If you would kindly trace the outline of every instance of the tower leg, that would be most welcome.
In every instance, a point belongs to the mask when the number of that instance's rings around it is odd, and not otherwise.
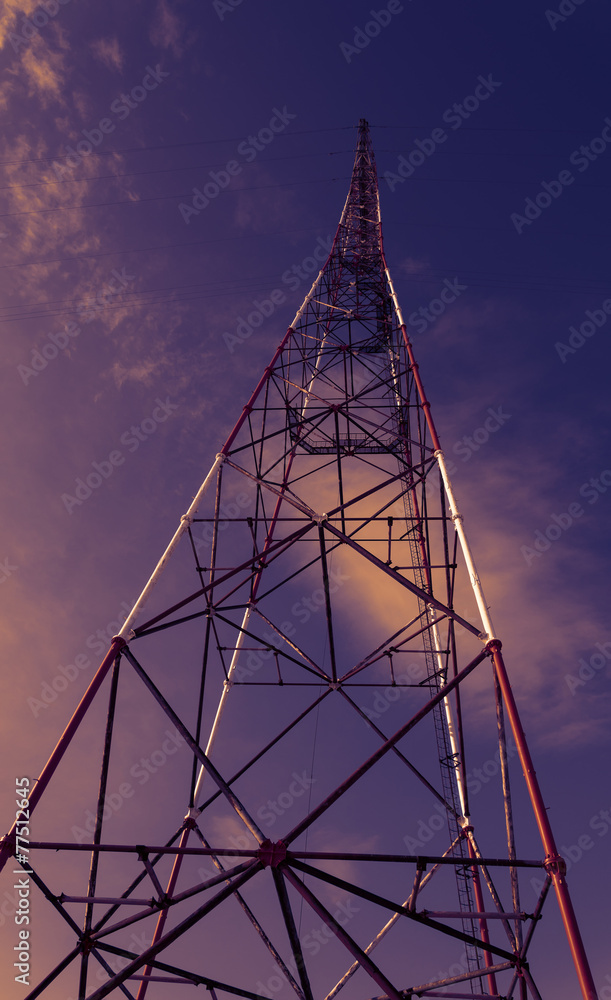
[[[598,996],[577,922],[565,877],[566,871],[566,862],[558,853],[535,771],[518,714],[515,701],[502,656],[500,642],[492,642],[490,646],[492,653],[495,670],[502,693],[539,831],[546,854],[545,868],[552,880],[558,901],[565,930],[578,977],[583,1000],[598,1000]]]

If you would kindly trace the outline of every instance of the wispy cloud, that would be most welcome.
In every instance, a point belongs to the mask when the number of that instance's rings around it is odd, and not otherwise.
[[[172,8],[168,0],[158,0],[149,33],[149,37],[152,44],[165,49],[170,49],[175,57],[179,58],[184,52],[186,45],[184,37],[184,23]]]
[[[0,12],[0,48],[5,47],[9,40],[9,33],[18,31],[23,20],[33,12],[39,4],[39,0],[4,0]]]
[[[53,102],[63,103],[62,92],[66,82],[66,74],[63,54],[58,51],[52,51],[40,40],[34,39],[30,47],[22,53],[21,60],[27,83],[30,97],[36,95],[44,108],[48,107]]]
[[[91,43],[91,48],[96,58],[109,69],[121,72],[124,64],[124,55],[122,51],[117,38],[101,38]]]

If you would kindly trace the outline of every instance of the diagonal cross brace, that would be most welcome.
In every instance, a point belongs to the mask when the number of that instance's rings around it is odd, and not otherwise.
[[[230,804],[243,821],[254,837],[260,845],[266,839],[264,835],[230,787],[225,781],[158,689],[152,680],[148,676],[129,648],[125,647],[124,654],[153,696],[181,734],[190,748],[200,761],[203,767],[210,775],[212,779],[225,796]]]
[[[407,733],[472,672],[490,653],[486,648],[446,685],[442,688],[406,723],[392,736],[388,739],[339,786],[329,795],[307,816],[283,838],[285,844],[289,844],[301,834],[353,785],[379,760],[399,742]]]

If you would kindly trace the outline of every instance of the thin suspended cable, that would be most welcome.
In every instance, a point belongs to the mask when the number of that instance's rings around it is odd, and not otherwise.
[[[135,248],[117,248],[107,251],[63,257],[24,261],[0,265],[0,269],[36,266],[62,262],[72,262],[111,256],[117,256],[194,246],[212,245],[222,242],[232,242],[276,236],[310,232],[320,232],[321,226],[284,230],[261,233],[244,234],[232,237],[225,237],[209,240],[189,241]],[[404,223],[399,222],[387,223],[385,228],[400,227],[404,230],[406,227],[417,228],[451,230],[460,230],[472,232],[508,232],[508,227],[473,226],[430,223],[420,223],[410,220]],[[546,236],[565,236],[582,239],[605,240],[611,239],[611,233],[593,233],[548,229],[544,231]]]
[[[193,188],[191,191],[134,199],[129,198],[118,201],[64,206],[0,214],[0,218],[10,218],[44,214],[67,211],[77,211],[94,208],[110,207],[120,205],[137,205],[152,202],[191,198],[193,194]],[[244,191],[265,190],[274,188],[321,183],[330,183],[339,180],[346,181],[346,177],[302,179],[292,181],[244,188],[236,187],[225,189],[221,194],[238,194]]]
[[[261,233],[243,234],[232,237],[223,237],[210,240],[203,240],[189,241],[127,249],[116,249],[88,254],[79,254],[71,256],[55,258],[47,258],[0,265],[0,269],[6,269],[19,267],[43,265],[53,263],[79,261],[123,254],[144,253],[159,250],[176,249],[182,247],[208,245],[223,242],[233,242],[282,235],[289,235],[299,233],[320,231],[321,227],[309,227],[297,229],[274,231]]]
[[[145,152],[157,150],[187,148],[197,146],[246,141],[248,137],[243,135],[220,139],[200,140],[193,140],[189,142],[131,147],[107,150],[93,150],[87,153],[87,157],[109,156],[135,152]],[[327,128],[276,133],[276,138],[285,138],[298,135],[317,134],[336,131],[353,130],[357,126],[339,126]],[[72,153],[67,153],[44,157],[0,161],[0,166],[30,163],[46,162],[65,159],[76,154]]]
[[[33,182],[24,184],[14,184],[0,187],[0,191],[8,191],[36,187],[56,187],[62,185],[78,183],[87,183],[91,181],[137,176],[144,176],[193,170],[201,170],[219,168],[225,168],[227,160],[217,163],[197,164],[169,167],[143,171],[128,171],[103,175],[93,175],[85,177],[60,179]],[[259,159],[260,165],[276,162],[309,158],[317,156],[329,156],[342,155],[349,152],[347,149],[338,151],[323,151],[319,153],[312,153],[294,154],[282,157],[268,157],[263,160]]]

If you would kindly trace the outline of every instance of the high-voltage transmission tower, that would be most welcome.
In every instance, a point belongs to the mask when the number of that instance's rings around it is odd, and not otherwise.
[[[368,125],[362,120],[350,188],[330,254],[120,632],[115,638],[38,781],[29,788],[30,831],[25,854],[23,828],[14,827],[2,842],[2,862],[23,870],[45,905],[45,940],[56,956],[27,997],[174,1000],[200,985],[216,1000],[231,997],[314,1000],[427,997],[557,1000],[543,982],[550,971],[536,950],[550,899],[557,898],[583,998],[595,1000],[596,994],[565,881],[566,866],[556,847],[491,618],[448,475],[443,453],[383,252],[377,178]],[[89,763],[93,739],[98,742],[99,786],[80,795],[80,807],[52,808],[82,757]],[[512,809],[512,785],[519,781],[519,809]]]

